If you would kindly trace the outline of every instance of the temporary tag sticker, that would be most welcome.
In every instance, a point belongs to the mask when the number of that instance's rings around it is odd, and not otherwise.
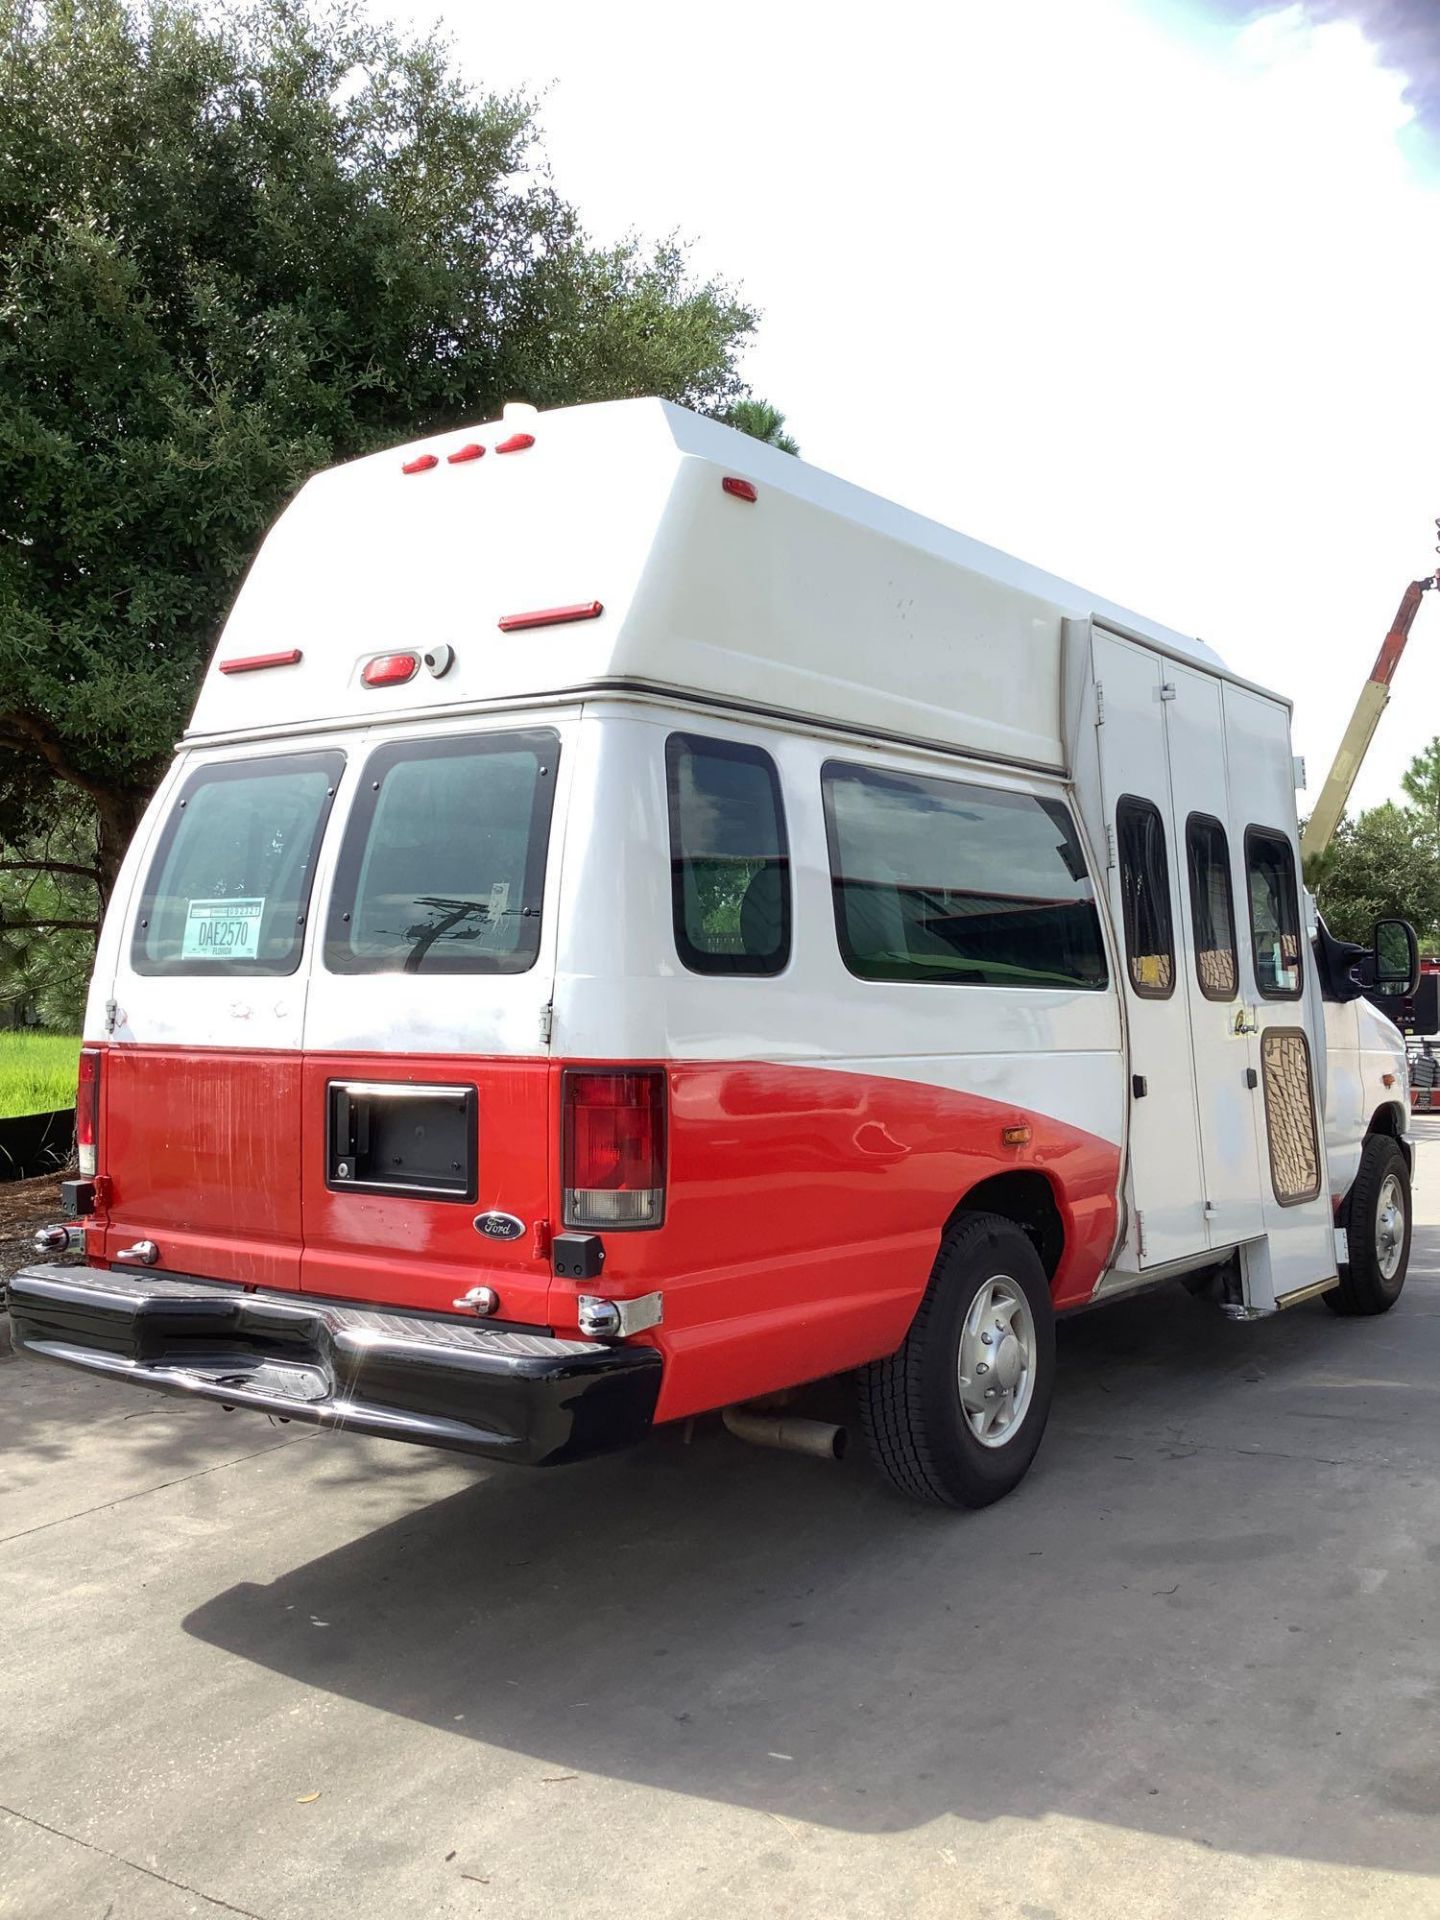
[[[182,958],[216,959],[257,958],[259,929],[265,905],[264,897],[214,900],[192,900],[189,904],[181,951]]]

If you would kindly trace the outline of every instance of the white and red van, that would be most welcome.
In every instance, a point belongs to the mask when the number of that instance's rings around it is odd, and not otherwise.
[[[1300,886],[1288,703],[1238,678],[1211,650],[671,404],[636,400],[505,419],[357,461],[311,480],[266,539],[219,642],[188,733],[127,858],[100,941],[82,1059],[76,1225],[41,1237],[84,1261],[26,1268],[8,1289],[17,1344],[100,1374],[293,1418],[531,1463],[568,1461],[716,1409],[739,1431],[813,1444],[816,1430],[775,1411],[789,1388],[850,1372],[878,1464],[902,1489],[943,1504],[982,1504],[1016,1484],[1039,1446],[1052,1388],[1055,1315],[1178,1276],[1247,1317],[1322,1294],[1343,1313],[1381,1312],[1399,1296],[1409,1251],[1411,1158],[1404,1044],[1359,992],[1414,975],[1414,934],[1386,922],[1371,954],[1330,941]]]

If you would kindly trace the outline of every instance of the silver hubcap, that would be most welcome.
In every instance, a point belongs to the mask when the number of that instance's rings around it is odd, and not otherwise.
[[[1394,1277],[1400,1264],[1404,1243],[1406,1218],[1403,1186],[1398,1177],[1392,1173],[1385,1179],[1380,1192],[1376,1218],[1375,1241],[1377,1260],[1381,1276],[1387,1280]]]
[[[997,1275],[981,1286],[969,1311],[961,1337],[958,1364],[958,1383],[963,1412],[972,1432],[984,1447],[999,1447],[1011,1439],[1025,1418],[1033,1394],[1035,1334],[1031,1308],[1018,1284],[1008,1277]]]

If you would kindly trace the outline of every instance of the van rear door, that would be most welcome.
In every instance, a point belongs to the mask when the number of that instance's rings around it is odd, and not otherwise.
[[[300,1275],[301,1046],[306,985],[304,959],[312,879],[346,761],[338,747],[299,750],[247,749],[185,757],[155,808],[118,946],[111,986],[110,1038],[102,1068],[101,1168],[112,1184],[103,1255],[110,1260],[141,1238],[155,1241],[162,1269],[263,1286],[296,1288]]]
[[[538,1325],[547,1323],[552,1133],[549,1040],[560,860],[550,849],[564,811],[557,803],[568,723],[455,722],[404,735],[375,732],[355,749],[354,797],[339,840],[313,967],[304,1038],[303,1288],[332,1296],[449,1312],[475,1287],[489,1286],[499,1297],[498,1318]]]

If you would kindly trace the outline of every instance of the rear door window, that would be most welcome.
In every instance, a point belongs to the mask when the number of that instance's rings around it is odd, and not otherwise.
[[[324,752],[210,764],[196,769],[179,788],[151,863],[132,936],[131,961],[137,974],[171,976],[288,975],[298,968],[316,856],[345,761],[342,753]]]
[[[1116,829],[1125,936],[1131,987],[1138,997],[1167,999],[1174,990],[1175,967],[1166,842],[1163,821],[1153,802],[1127,795],[1116,806]]]
[[[323,951],[327,969],[346,974],[385,972],[498,974],[523,972],[533,964],[538,950],[547,851],[560,744],[556,733],[540,729],[390,744],[373,752],[364,767],[337,865]]]
[[[1210,816],[1192,815],[1187,825],[1187,854],[1194,934],[1197,977],[1202,995],[1209,1000],[1229,1001],[1238,991],[1233,905],[1227,837],[1221,824]]]
[[[666,742],[674,934],[679,958],[691,971],[715,975],[775,975],[787,966],[791,933],[790,882],[786,833],[777,773],[770,755],[757,747],[717,738],[675,733]]]
[[[849,971],[868,980],[1042,988],[1103,988],[1108,973],[1094,891],[1074,824],[1063,802],[1036,795],[832,762],[822,772],[836,927],[842,957]]]
[[[1251,827],[1244,836],[1256,986],[1262,997],[1273,999],[1299,998],[1302,990],[1300,927],[1294,856],[1288,838],[1276,831]]]

